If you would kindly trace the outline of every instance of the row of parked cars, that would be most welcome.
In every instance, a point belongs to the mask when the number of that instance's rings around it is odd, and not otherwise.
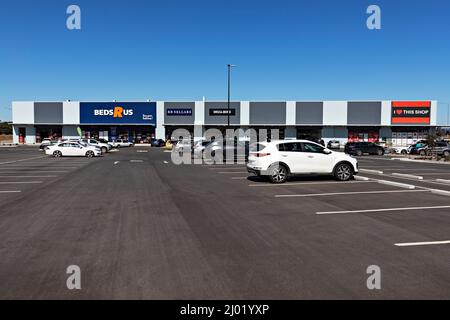
[[[413,144],[408,146],[400,147],[393,148],[396,153],[401,154],[407,154],[425,156],[430,156],[434,154],[439,156],[450,157],[450,142],[442,140],[440,141],[436,141],[431,145],[425,140],[420,140]]]
[[[67,139],[55,141],[50,139],[44,139],[40,146],[40,149],[45,151],[46,155],[52,155],[56,157],[67,156],[83,156],[90,157],[99,156],[109,151],[113,148],[130,147],[134,144],[122,139],[118,139],[112,142],[102,139],[80,138],[82,139]]]

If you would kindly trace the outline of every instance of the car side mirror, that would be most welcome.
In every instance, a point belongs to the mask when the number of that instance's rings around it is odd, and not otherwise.
[[[331,150],[327,149],[323,149],[323,153],[327,155],[331,154],[333,152]]]

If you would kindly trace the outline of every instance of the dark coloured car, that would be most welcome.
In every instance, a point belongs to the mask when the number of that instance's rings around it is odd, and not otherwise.
[[[156,139],[155,138],[151,139],[151,143],[150,141],[152,147],[163,147],[165,145],[165,141],[162,139]]]
[[[374,143],[370,142],[350,142],[345,145],[344,151],[345,149],[345,153],[353,155],[362,156],[363,154],[376,155],[380,155],[378,156],[384,155],[385,151],[386,150],[382,147]]]

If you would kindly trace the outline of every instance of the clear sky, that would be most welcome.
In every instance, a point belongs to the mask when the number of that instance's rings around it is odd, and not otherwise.
[[[140,0],[0,0],[0,119],[11,120],[11,100],[160,100],[227,99],[226,63],[236,64],[232,77],[232,98],[244,100],[288,100],[435,99],[440,102],[438,122],[446,122],[450,91],[450,1],[446,0],[328,0],[207,0],[166,0],[162,1]],[[380,5],[382,12],[382,30],[368,30],[366,26],[366,9],[371,4]],[[81,30],[67,30],[66,25],[66,9],[71,3],[81,7]]]

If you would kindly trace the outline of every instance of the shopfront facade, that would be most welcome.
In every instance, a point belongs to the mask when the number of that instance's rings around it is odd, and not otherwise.
[[[231,101],[228,107],[227,101],[168,101],[146,102],[13,102],[14,143],[39,143],[45,138],[71,138],[84,137],[101,138],[111,141],[119,138],[138,143],[148,142],[152,138],[165,139],[169,138],[178,139],[177,132],[187,133],[192,140],[198,140],[204,138],[206,130],[216,129],[223,137],[227,137],[227,129],[247,131],[252,128],[261,139],[267,135],[280,139],[309,139],[338,140],[343,144],[349,141],[385,142],[394,145],[406,145],[427,137],[430,131],[436,129],[437,101],[427,101]]]

